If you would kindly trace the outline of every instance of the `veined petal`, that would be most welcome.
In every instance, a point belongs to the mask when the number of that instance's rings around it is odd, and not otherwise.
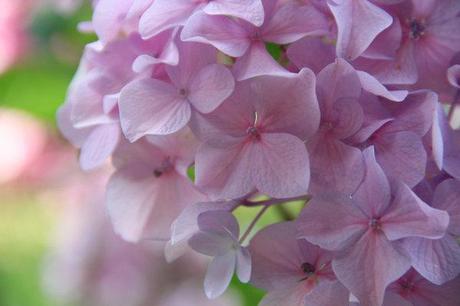
[[[188,123],[191,113],[191,108],[188,102],[178,94],[177,89],[171,85],[162,81],[151,79],[135,80],[123,88],[120,97],[119,105],[121,126],[127,138],[132,142],[145,135],[164,135],[173,133],[181,129]]]

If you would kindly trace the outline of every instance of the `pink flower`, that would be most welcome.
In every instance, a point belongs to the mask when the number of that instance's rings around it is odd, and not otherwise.
[[[107,188],[107,206],[115,231],[127,241],[138,241],[143,238],[168,241],[170,234],[170,228],[173,221],[187,205],[202,201],[207,198],[195,189],[192,182],[187,178],[187,168],[192,163],[196,145],[192,135],[183,130],[179,135],[151,137],[139,141],[133,145],[125,144],[120,147],[115,154],[114,164],[117,169],[110,179]]]
[[[333,195],[314,197],[309,205],[303,212],[298,222],[300,236],[317,245],[328,250],[341,251],[332,263],[334,272],[341,283],[346,287],[357,297],[363,306],[382,305],[386,287],[405,273],[411,267],[411,261],[407,254],[402,251],[398,240],[409,237],[419,237],[431,239],[440,239],[445,233],[450,219],[446,212],[432,208],[423,202],[405,185],[401,183],[397,184],[391,189],[387,178],[375,159],[373,148],[368,148],[364,153],[367,168],[362,184],[352,197]],[[373,271],[370,276],[367,271]]]
[[[233,77],[229,70],[222,65],[216,64],[216,55],[214,50],[208,46],[191,43],[180,43],[179,53],[180,59],[178,66],[166,66],[168,81],[151,78],[143,78],[132,82],[123,88],[120,97],[120,118],[122,128],[129,141],[135,141],[145,135],[165,135],[174,133],[186,126],[193,110],[203,113],[210,113],[215,109],[233,92],[234,86]]]
[[[251,240],[250,249],[253,262],[253,273],[251,279],[251,283],[258,287],[268,291],[260,305],[267,306],[287,305],[320,306],[348,306],[349,291],[338,282],[332,270],[331,262],[333,258],[333,254],[309,243],[302,239],[296,239],[297,231],[293,222],[285,222],[272,225],[262,230]]]
[[[293,197],[306,194],[309,183],[309,163],[308,154],[304,142],[316,132],[319,121],[319,111],[314,90],[315,78],[309,70],[302,70],[299,74],[286,77],[265,76],[239,83],[233,95],[211,114],[204,116],[197,114],[192,125],[192,129],[204,143],[199,148],[196,159],[196,184],[214,198],[239,198],[255,190],[277,198]]]
[[[188,21],[181,34],[181,38],[186,41],[193,41],[211,44],[227,55],[238,58],[235,64],[234,69],[237,80],[241,81],[256,76],[271,74],[285,74],[286,70],[274,60],[266,50],[264,42],[271,42],[281,44],[288,44],[308,35],[317,35],[325,33],[326,24],[322,15],[316,11],[312,5],[301,5],[295,2],[282,3],[278,5],[276,1],[264,0],[265,19],[263,25],[257,27],[242,20],[237,20],[224,16],[211,16],[198,11]]]
[[[208,298],[214,299],[223,294],[229,285],[235,271],[241,281],[245,283],[249,281],[251,273],[251,257],[249,252],[245,247],[241,246],[238,240],[239,236],[239,226],[237,221],[231,213],[221,210],[217,210],[202,213],[198,217],[198,224],[200,231],[193,235],[189,241],[189,245],[197,252],[214,257],[208,267],[204,283],[205,292]]]

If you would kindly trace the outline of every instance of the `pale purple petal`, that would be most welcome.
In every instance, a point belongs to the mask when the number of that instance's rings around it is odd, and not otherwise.
[[[457,277],[460,273],[460,244],[450,235],[448,234],[442,238],[434,240],[430,239],[416,238],[409,238],[404,240],[403,244],[408,253],[411,257],[412,265],[419,273],[434,284],[440,285]]]
[[[421,138],[413,132],[399,132],[397,133],[391,133],[376,137],[373,143],[374,143],[376,150],[376,156],[379,163],[385,171],[388,176],[394,178],[401,180],[408,185],[412,187],[418,184],[425,176],[427,158],[427,154],[423,145]]]
[[[393,91],[389,90],[384,86],[374,77],[366,72],[362,71],[357,71],[363,89],[375,95],[383,97],[396,102],[400,102],[404,100],[408,95],[408,91],[404,90],[395,90]]]
[[[275,134],[268,133],[262,135],[260,142],[252,144],[251,161],[251,174],[256,187],[260,192],[276,198],[286,198],[299,196],[307,194],[308,187],[310,179],[310,174],[308,153],[304,144],[301,140],[294,136],[289,134]]]
[[[339,280],[346,287],[357,297],[362,305],[366,306],[383,305],[385,289],[389,285],[403,275],[410,267],[410,259],[394,248],[391,242],[381,233],[369,230],[351,249],[345,256],[338,258],[333,261],[333,268]]]
[[[301,5],[295,2],[287,2],[287,3],[278,8],[275,13],[263,27],[262,35],[264,40],[280,44],[288,44],[296,41],[308,35],[319,35],[327,33],[328,26],[326,18],[311,5]]]
[[[395,240],[407,237],[420,237],[434,239],[442,238],[446,232],[449,222],[449,215],[444,211],[432,208],[415,195],[415,194],[406,184],[398,184],[395,191],[394,198],[388,210],[380,220],[382,224],[382,228],[389,240]]]
[[[382,169],[375,159],[375,155],[373,147],[370,147],[363,152],[365,161],[366,169],[365,175],[362,184],[353,196],[354,199],[362,210],[362,211],[366,213],[368,217],[375,217],[381,215],[386,210],[390,203],[391,194],[390,191],[390,185],[386,176]]]
[[[308,206],[303,210],[298,220],[299,237],[303,238],[316,245],[329,250],[339,250],[352,245],[364,234],[368,227],[368,217],[365,215],[354,205],[349,197],[333,194],[329,195],[314,196],[309,202]]]
[[[233,241],[230,237],[221,233],[207,232],[202,231],[195,234],[189,239],[188,243],[191,248],[197,252],[209,256],[222,256],[232,251]]]
[[[235,85],[233,76],[229,70],[222,65],[214,64],[206,67],[199,71],[192,80],[190,87],[190,92],[187,97],[193,106],[201,113],[209,113],[216,109],[222,102],[232,94]]]
[[[226,15],[235,17],[243,19],[257,26],[262,26],[264,19],[264,8],[261,0],[216,0],[209,2],[207,6],[202,10],[206,13],[210,15]]]
[[[225,16],[210,16],[201,12],[197,12],[190,18],[181,33],[181,39],[184,41],[191,41],[210,44],[229,56],[238,57],[242,56],[248,49],[251,44],[248,33],[242,25],[233,19]]]
[[[121,126],[126,137],[132,142],[143,136],[150,134],[155,135],[164,135],[173,133],[180,130],[188,123],[191,113],[191,108],[188,102],[184,98],[179,95],[176,88],[169,84],[162,81],[151,79],[143,79],[134,81],[124,87],[121,93],[119,105]]]
[[[236,256],[235,252],[229,252],[224,255],[215,257],[209,264],[204,283],[204,287],[206,295],[210,299],[214,299],[218,297],[224,293],[228,287],[231,281],[233,274],[235,270],[236,262]]]
[[[99,0],[95,8],[92,22],[94,29],[100,40],[106,43],[118,36],[120,29],[120,20],[125,18],[132,4],[133,0],[114,1],[112,0]]]
[[[148,222],[149,215],[154,207],[158,194],[159,188],[159,184],[155,183],[155,179],[149,168],[141,164],[128,166],[116,172],[111,178],[107,187],[107,202],[108,212],[112,222],[115,231],[124,239],[128,241],[136,241],[140,240],[144,233],[145,227]]]
[[[333,45],[325,43],[323,39],[319,38],[311,37],[306,37],[292,44],[288,47],[287,54],[288,58],[294,63],[296,67],[300,69],[306,67],[307,67],[313,71],[317,74],[328,65],[335,60],[335,50]]]
[[[225,210],[214,210],[212,211],[204,212],[198,216],[198,224],[201,231],[206,232],[215,233],[225,235],[231,238],[235,241],[237,241],[239,236],[239,226],[237,221],[233,214]]]
[[[95,127],[83,144],[81,148],[80,159],[79,157],[81,168],[84,170],[91,170],[101,165],[106,162],[117,146],[120,139],[120,128],[118,122],[113,124],[101,125]]]
[[[338,27],[337,50],[337,56],[349,59],[355,59],[368,48],[377,35],[383,31],[391,25],[393,18],[383,10],[366,0],[353,1],[341,0],[335,0],[327,2],[335,18]]]
[[[196,2],[187,0],[155,0],[153,4],[148,8],[142,16],[139,22],[139,32],[143,38],[150,38],[165,30],[185,23],[187,19],[194,11],[198,5]]]
[[[320,134],[308,143],[307,147],[310,154],[311,182],[309,190],[312,195],[322,194],[320,193],[334,191],[351,195],[357,188],[361,182],[365,171],[364,159],[362,153],[359,149],[350,146],[336,140],[327,138],[324,134]]]
[[[298,306],[304,306],[305,304],[306,295],[304,285],[303,283],[300,283],[296,286],[292,287],[288,289],[284,289],[271,291],[266,294],[259,305],[260,306],[277,306],[281,305]]]
[[[274,133],[288,133],[298,137],[302,140],[308,140],[317,130],[319,125],[320,113],[315,90],[315,75],[308,69],[303,69],[297,74],[293,74],[288,77],[270,76],[264,76],[253,79],[250,83],[251,91],[248,98],[248,103],[253,104],[263,131]]]
[[[265,44],[257,41],[252,43],[247,51],[243,56],[238,59],[233,67],[235,76],[238,81],[240,81],[263,75],[274,75],[287,76],[291,73],[284,68],[270,55],[266,49]]]

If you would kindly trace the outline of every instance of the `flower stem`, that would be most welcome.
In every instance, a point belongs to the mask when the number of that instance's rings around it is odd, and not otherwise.
[[[270,206],[264,206],[259,212],[249,225],[245,232],[242,236],[239,242],[241,243],[239,244],[243,244],[244,241],[248,236],[258,221]]]

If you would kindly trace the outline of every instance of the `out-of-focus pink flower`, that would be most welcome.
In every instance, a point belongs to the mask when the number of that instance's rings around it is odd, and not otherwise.
[[[43,152],[47,139],[46,129],[37,121],[33,118],[22,112],[4,109],[0,109],[0,174],[0,184],[9,182],[17,178],[26,172],[40,156]]]
[[[26,39],[26,36],[24,28],[24,21],[28,6],[29,0],[0,0],[0,40],[1,44],[0,51],[0,74],[6,71],[19,57],[23,51]]]

